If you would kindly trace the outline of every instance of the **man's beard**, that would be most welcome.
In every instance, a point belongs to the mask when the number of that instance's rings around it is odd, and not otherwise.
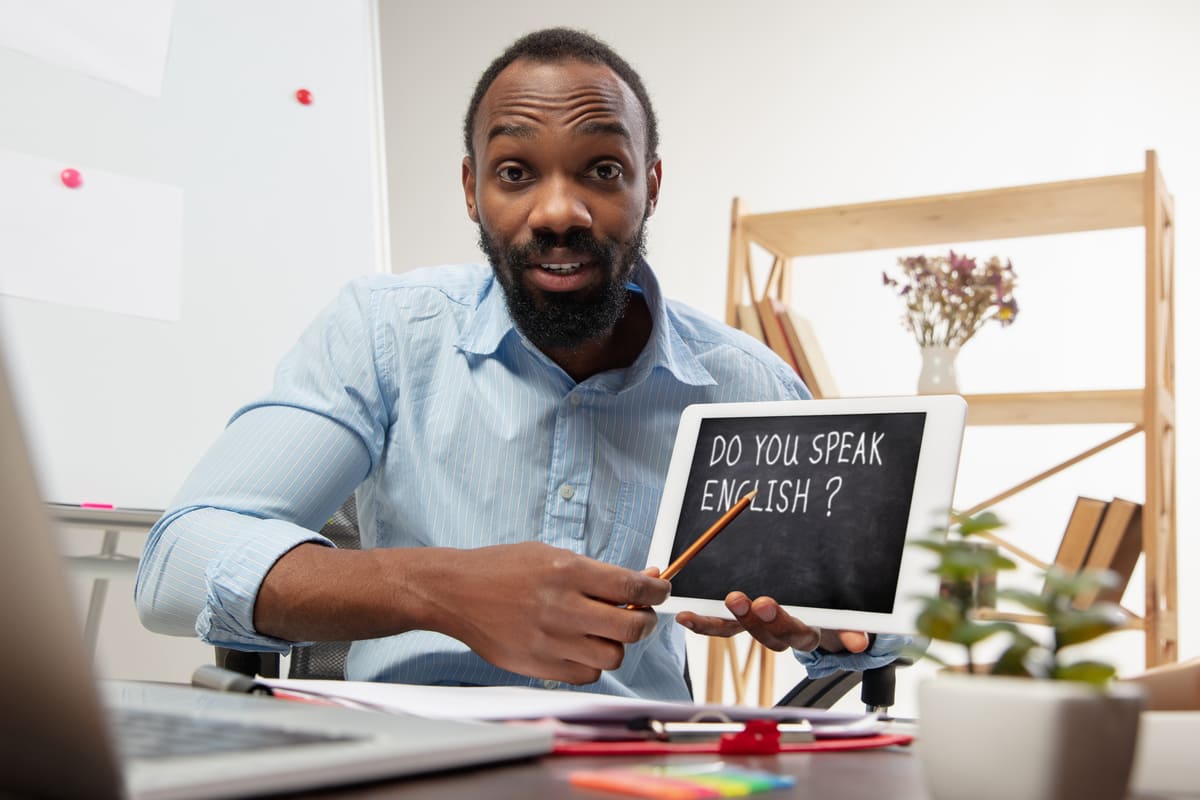
[[[622,317],[629,302],[629,292],[626,282],[633,269],[645,253],[645,221],[644,217],[632,240],[624,246],[612,239],[597,240],[588,230],[574,230],[561,237],[544,232],[536,233],[528,244],[501,246],[479,225],[479,246],[487,257],[504,291],[507,305],[516,326],[539,349],[570,349],[608,334]],[[527,287],[521,277],[527,269],[539,269],[533,259],[557,247],[585,257],[605,275],[602,285],[585,290],[566,292],[534,292]]]

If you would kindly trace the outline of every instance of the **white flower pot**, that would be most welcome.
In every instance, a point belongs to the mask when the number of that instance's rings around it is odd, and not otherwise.
[[[918,688],[919,718],[918,750],[929,789],[934,800],[1119,800],[1126,797],[1136,744],[1142,698],[1140,688],[1122,683],[1103,689],[1075,682],[942,673],[923,682]]]

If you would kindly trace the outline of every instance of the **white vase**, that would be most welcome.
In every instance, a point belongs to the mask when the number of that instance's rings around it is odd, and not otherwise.
[[[1126,797],[1135,751],[1142,697],[1139,687],[1118,683],[1104,689],[1077,682],[941,673],[922,682],[918,689],[919,716],[917,745],[930,795],[937,800],[1063,800],[1121,800]]]
[[[917,388],[918,394],[959,394],[955,362],[958,352],[958,346],[926,345],[921,348],[922,363]]]

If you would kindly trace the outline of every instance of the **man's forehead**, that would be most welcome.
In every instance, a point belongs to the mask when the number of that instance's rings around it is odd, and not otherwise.
[[[622,121],[636,144],[645,145],[645,122],[640,103],[630,87],[607,65],[572,59],[553,61],[519,59],[508,66],[499,74],[483,96],[475,123],[476,145],[485,145],[496,126],[507,127],[524,121],[536,121],[541,115],[552,114],[561,115],[569,123],[605,117]]]

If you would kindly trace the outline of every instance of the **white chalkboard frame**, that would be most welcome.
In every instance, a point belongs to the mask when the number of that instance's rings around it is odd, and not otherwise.
[[[702,424],[709,419],[795,416],[892,415],[919,412],[925,417],[904,543],[927,536],[933,526],[946,524],[953,497],[967,408],[965,401],[958,395],[932,395],[769,402],[702,404],[687,407],[682,415],[646,564],[664,568],[671,560]],[[934,556],[922,548],[904,546],[891,612],[872,612],[839,608],[783,604],[787,611],[813,626],[887,633],[912,633],[919,608],[916,596],[937,593],[939,579],[929,572]],[[743,589],[714,579],[701,591],[674,595],[658,608],[666,612],[689,611],[732,619],[722,600],[729,591]],[[699,536],[699,530],[679,533],[689,541]],[[784,560],[791,556],[784,548],[775,555]],[[685,566],[680,577],[689,571]]]

